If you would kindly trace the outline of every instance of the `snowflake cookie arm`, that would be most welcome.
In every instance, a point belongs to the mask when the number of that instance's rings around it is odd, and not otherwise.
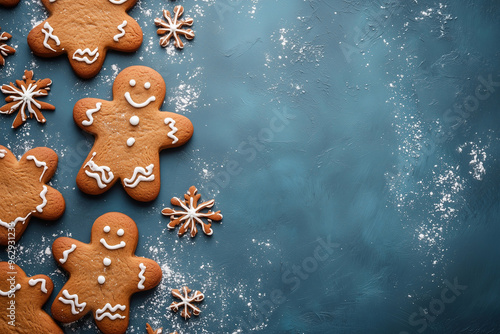
[[[43,57],[56,57],[66,52],[59,37],[65,33],[55,28],[51,25],[50,19],[47,19],[38,25],[29,32],[27,39],[29,46],[35,55]],[[50,3],[49,0],[43,0],[45,6],[51,13],[52,7],[56,3]]]
[[[137,257],[134,262],[135,268],[132,268],[136,276],[133,284],[136,284],[136,288],[135,292],[144,291],[149,290],[155,287],[160,283],[162,276],[162,271],[160,266],[153,260],[145,258]]]
[[[2,32],[0,35],[0,65],[5,65],[5,57],[13,54],[17,51],[15,49],[3,43],[3,42],[8,40],[13,36],[6,32]]]
[[[96,129],[98,126],[99,120],[104,108],[106,108],[106,101],[94,98],[85,98],[78,101],[75,105],[73,109],[73,117],[76,124],[81,128],[87,132],[95,134]]]

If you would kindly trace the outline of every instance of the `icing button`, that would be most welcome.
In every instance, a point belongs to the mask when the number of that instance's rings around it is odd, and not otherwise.
[[[130,147],[134,145],[135,143],[135,138],[131,137],[127,140],[127,145]]]
[[[103,284],[105,283],[105,277],[103,276],[99,276],[98,279],[98,283],[102,285]]]
[[[131,125],[136,126],[139,124],[139,117],[137,116],[132,116],[129,121]]]
[[[110,266],[111,263],[111,259],[110,259],[106,257],[106,258],[103,259],[103,262],[104,266]]]

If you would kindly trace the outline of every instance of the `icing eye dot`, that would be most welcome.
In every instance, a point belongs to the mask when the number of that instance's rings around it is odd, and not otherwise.
[[[118,237],[119,236],[123,236],[124,234],[124,230],[123,229],[119,229],[117,232]]]
[[[111,263],[111,259],[110,259],[106,257],[106,258],[103,259],[103,263],[105,266],[109,266]]]
[[[109,233],[110,231],[110,227],[109,226],[105,226],[103,230],[104,230],[105,233]]]
[[[146,82],[144,85],[145,90],[146,89],[149,89],[151,86],[150,82]]]
[[[132,78],[129,82],[130,86],[133,87],[136,85],[136,81],[133,79]]]
[[[105,283],[105,277],[103,276],[99,276],[98,279],[98,283],[102,285],[103,284]]]

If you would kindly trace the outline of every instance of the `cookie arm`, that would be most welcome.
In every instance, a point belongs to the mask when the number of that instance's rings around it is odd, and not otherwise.
[[[149,290],[155,287],[160,283],[162,276],[162,271],[160,266],[153,260],[145,258],[136,258],[135,261],[136,268],[133,271],[137,273],[135,280],[137,284],[135,293],[136,292]]]
[[[113,50],[124,52],[133,52],[137,50],[141,46],[143,39],[143,33],[141,28],[137,22],[134,19],[127,15],[120,23],[116,28],[112,43],[108,47]]]
[[[159,120],[157,124],[160,124],[159,131],[161,134],[162,140],[162,144],[161,149],[176,147],[183,145],[192,137],[193,131],[193,125],[190,120],[186,117],[175,113],[167,112],[162,112]]]
[[[29,278],[26,288],[31,290],[33,297],[31,301],[37,307],[41,308],[46,303],[53,291],[54,286],[52,280],[48,276],[44,275],[36,275]]]
[[[45,20],[30,31],[27,38],[28,44],[31,49],[37,56],[46,57],[53,57],[61,55],[65,52],[61,42],[58,36],[59,31],[53,28],[49,20]],[[49,12],[51,6],[46,7],[49,8]]]
[[[73,111],[73,117],[75,122],[79,127],[88,132],[95,134],[96,129],[96,125],[99,121],[100,115],[106,101],[101,100],[93,98],[85,98],[78,101],[75,105]]]
[[[30,150],[23,155],[19,162],[19,165],[28,172],[29,176],[30,175],[40,176],[40,183],[47,183],[52,177],[57,169],[58,159],[57,153],[51,149],[46,147],[37,147]]]
[[[55,240],[52,246],[52,251],[55,261],[60,265],[66,270],[70,272],[72,268],[77,267],[83,263],[80,261],[87,261],[78,255],[87,249],[88,245],[74,239],[66,237],[60,237]]]
[[[46,220],[55,220],[61,217],[65,210],[65,201],[61,193],[55,189],[49,186],[45,186],[46,190],[42,191],[41,196],[44,200],[41,206],[37,207],[37,211],[33,213],[33,216],[39,218]]]

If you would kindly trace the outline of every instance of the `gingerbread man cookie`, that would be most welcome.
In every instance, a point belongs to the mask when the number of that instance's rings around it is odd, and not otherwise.
[[[51,308],[53,317],[58,321],[65,323],[76,321],[88,313],[92,313],[99,329],[106,334],[112,334],[125,333],[128,327],[130,310],[130,297],[134,293],[151,289],[158,285],[162,276],[161,268],[154,260],[134,256],[139,236],[137,227],[134,221],[126,215],[114,211],[101,216],[94,222],[91,233],[91,240],[89,244],[83,243],[74,239],[63,237],[56,239],[52,247],[54,258],[71,276],[57,296]]]
[[[53,150],[43,147],[34,148],[23,155],[20,161],[5,147],[0,145],[0,245],[14,244],[22,235],[32,217],[49,220],[54,220],[60,217],[65,209],[65,202],[61,193],[46,184],[52,177],[56,171],[58,159],[57,155]]]
[[[54,57],[66,53],[73,69],[77,75],[83,78],[91,78],[99,72],[104,62],[108,49],[125,52],[132,52],[137,50],[143,42],[142,30],[136,21],[125,12],[133,7],[137,0],[42,0],[43,5],[49,10],[50,17],[32,29],[28,36],[28,44],[35,54],[42,57]]]
[[[133,66],[125,69],[116,77],[113,87],[113,100],[109,101],[92,98],[86,98],[77,102],[74,108],[74,120],[80,128],[95,135],[96,140],[76,179],[78,187],[85,193],[96,195],[103,193],[120,179],[123,187],[132,198],[141,201],[152,201],[158,196],[160,189],[160,177],[159,150],[182,146],[192,137],[193,126],[189,119],[179,114],[159,111],[165,96],[165,82],[159,73],[150,68],[142,66]]]
[[[18,266],[12,263],[4,262],[0,262],[0,306],[2,310],[0,321],[0,333],[36,334],[62,334],[63,332],[51,317],[47,313],[43,311],[42,307],[49,298],[53,290],[53,283],[51,279],[44,275],[37,275],[29,278],[24,271]]]

